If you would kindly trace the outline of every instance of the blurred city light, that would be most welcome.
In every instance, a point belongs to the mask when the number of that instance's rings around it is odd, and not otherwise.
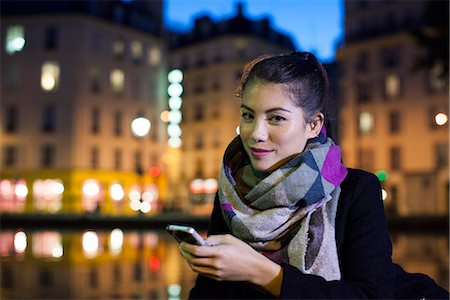
[[[125,194],[124,190],[121,184],[117,183],[115,183],[110,186],[110,194],[112,199],[116,201],[120,201],[124,199]]]
[[[99,248],[99,241],[98,234],[94,231],[87,231],[83,233],[82,240],[82,246],[84,253],[87,258],[92,258],[96,256],[97,256]]]
[[[20,231],[14,235],[14,248],[16,253],[24,253],[27,247],[27,237],[25,233],[26,232]]]
[[[122,250],[124,239],[124,234],[122,230],[118,228],[116,228],[111,231],[109,242],[109,245],[110,253],[115,256],[120,254]]]
[[[149,133],[151,127],[151,123],[150,120],[144,117],[138,117],[133,120],[131,124],[131,128],[132,132],[135,137],[141,138],[145,136]]]
[[[183,72],[181,70],[177,69],[174,69],[168,73],[168,81],[172,83],[181,83],[183,79]]]
[[[440,126],[445,125],[448,121],[448,116],[444,113],[440,112],[435,115],[435,120],[436,124]]]

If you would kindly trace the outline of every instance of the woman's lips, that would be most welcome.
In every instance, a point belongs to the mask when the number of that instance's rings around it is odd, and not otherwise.
[[[250,148],[251,153],[253,157],[258,159],[263,158],[270,154],[272,151],[273,150],[258,149],[254,148]]]

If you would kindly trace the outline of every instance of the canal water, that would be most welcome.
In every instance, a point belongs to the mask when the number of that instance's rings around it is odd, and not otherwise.
[[[186,299],[190,289],[194,283],[196,275],[191,271],[179,254],[178,245],[170,235],[163,231],[134,231],[117,228],[112,230],[85,230],[81,231],[61,230],[15,230],[9,229],[0,231],[1,279],[0,299],[176,299]],[[403,266],[407,271],[426,273],[434,279],[442,286],[448,289],[449,242],[447,234],[429,234],[393,233],[392,238],[394,247],[393,260]]]

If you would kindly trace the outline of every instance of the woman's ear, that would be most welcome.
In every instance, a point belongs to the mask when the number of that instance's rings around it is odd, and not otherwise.
[[[324,125],[324,114],[319,112],[311,119],[307,125],[308,127],[309,135],[308,133],[308,138],[312,138],[317,137],[320,133],[321,130]]]

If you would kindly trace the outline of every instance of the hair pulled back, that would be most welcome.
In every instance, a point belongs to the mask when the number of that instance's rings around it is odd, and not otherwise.
[[[246,87],[251,84],[280,84],[285,86],[285,90],[295,105],[299,107],[304,111],[306,121],[310,121],[318,113],[323,113],[325,117],[325,123],[328,123],[327,113],[326,108],[329,96],[329,84],[327,72],[314,55],[308,52],[294,52],[289,54],[273,55],[263,55],[251,61],[245,65],[242,76],[238,84],[236,91],[236,96],[242,98]]]

